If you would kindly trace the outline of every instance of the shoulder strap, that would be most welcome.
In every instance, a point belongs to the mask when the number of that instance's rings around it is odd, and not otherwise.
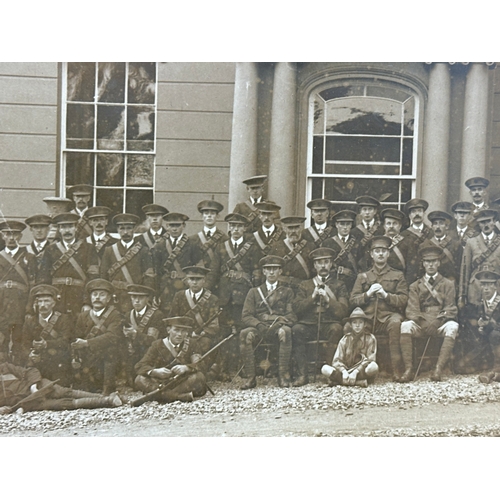
[[[500,235],[496,235],[492,242],[483,253],[478,256],[472,261],[471,270],[471,274],[500,246]]]
[[[54,311],[50,319],[42,330],[40,334],[43,337],[47,336],[51,334],[57,321],[61,315],[61,313],[56,311]]]
[[[295,257],[305,272],[305,274],[309,280],[310,274],[309,269],[305,260],[300,253],[307,244],[307,240],[303,240],[299,243],[297,245],[295,249],[291,246],[290,242],[286,239],[283,241],[290,251],[284,258],[285,262],[292,260]]]
[[[436,290],[429,284],[425,278],[421,278],[422,281],[427,290],[428,290],[434,299],[439,303],[440,307],[444,307],[443,306],[444,301],[443,300]]]
[[[54,273],[63,265],[68,262],[69,262],[79,275],[84,282],[87,278],[85,273],[81,267],[73,257],[73,256],[80,247],[85,240],[77,240],[67,251],[60,241],[55,243],[57,247],[62,254],[58,260],[53,264],[52,269]]]
[[[0,254],[11,266],[18,274],[22,280],[29,289],[30,285],[29,279],[27,275],[20,265],[18,260],[16,260],[6,253],[5,249],[0,252]],[[10,268],[7,273],[7,275],[10,270]],[[21,250],[18,251],[21,252]],[[22,257],[22,255],[19,256]]]
[[[120,254],[118,246],[118,242],[112,245],[112,249],[116,259],[116,262],[108,269],[107,274],[110,279],[120,268],[126,280],[129,284],[133,284],[134,282],[128,269],[126,265],[134,256],[138,254],[142,247],[142,244],[138,241],[127,251],[123,257]]]
[[[266,298],[264,295],[262,291],[260,286],[256,288],[258,289],[257,290],[262,299],[262,303],[264,303],[268,309],[270,315],[274,314],[273,313],[273,311],[267,299],[273,292],[271,292]]]

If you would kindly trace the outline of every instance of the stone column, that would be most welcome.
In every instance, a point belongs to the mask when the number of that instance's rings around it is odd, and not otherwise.
[[[429,82],[429,92],[425,122],[424,132],[421,197],[429,202],[431,210],[447,211],[447,197],[449,158],[451,83],[449,65],[446,63],[434,63],[430,69]]]
[[[470,201],[469,191],[464,184],[467,179],[474,176],[486,177],[488,115],[489,111],[488,106],[489,72],[486,63],[471,63],[467,75],[466,80],[462,145],[462,157],[460,187],[461,200]]]
[[[268,197],[282,207],[281,216],[290,215],[297,211],[294,205],[296,180],[295,176],[296,138],[296,70],[296,63],[286,63],[280,62],[275,64],[273,92],[271,133]],[[302,210],[297,210],[300,215]]]
[[[230,166],[228,212],[232,211],[237,203],[245,200],[248,195],[243,180],[257,174],[257,128],[258,94],[258,82],[257,63],[236,63],[232,132]]]

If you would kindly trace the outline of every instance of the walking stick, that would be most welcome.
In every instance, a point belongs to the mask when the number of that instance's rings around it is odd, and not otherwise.
[[[426,353],[431,337],[430,335],[428,338],[418,366],[414,376],[413,381],[415,381],[417,377],[422,363]]]
[[[319,344],[320,334],[321,322],[322,300],[322,296],[320,296],[318,312],[318,326],[317,331],[316,346],[316,350],[315,365],[313,381],[316,382],[316,377],[318,369],[319,355]]]
[[[377,318],[378,308],[378,296],[375,297],[375,302],[373,319],[372,334],[375,335],[376,322]]]

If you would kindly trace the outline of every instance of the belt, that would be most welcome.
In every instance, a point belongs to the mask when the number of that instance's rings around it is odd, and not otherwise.
[[[342,274],[347,276],[351,276],[355,273],[352,270],[343,266],[339,266],[337,269],[337,274]]]
[[[13,288],[18,289],[24,291],[28,291],[28,287],[25,285],[21,283],[15,281],[9,280],[4,281],[0,282],[0,288],[4,288],[11,289]]]
[[[80,286],[84,286],[84,281],[80,279],[69,277],[57,277],[52,279],[52,284],[55,285]]]
[[[117,289],[124,290],[126,290],[128,285],[130,285],[126,282],[117,280],[112,280],[111,282],[113,286]]]
[[[224,273],[223,276],[226,277],[233,279],[244,279],[248,281],[251,281],[250,275],[244,271],[240,271],[230,270]]]

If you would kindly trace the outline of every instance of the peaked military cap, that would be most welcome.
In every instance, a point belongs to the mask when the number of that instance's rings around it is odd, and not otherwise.
[[[91,280],[87,283],[86,288],[87,293],[92,293],[93,291],[100,290],[104,290],[112,294],[114,293],[114,288],[112,284],[108,281],[104,279],[100,278],[99,278]]]
[[[108,217],[111,213],[111,209],[105,206],[95,206],[87,209],[84,216],[88,219],[92,218],[103,217]]]
[[[274,266],[283,267],[284,263],[284,259],[282,257],[275,255],[267,255],[259,260],[259,266],[262,267],[270,267]]]
[[[221,212],[224,208],[222,204],[214,200],[204,200],[199,203],[198,202],[197,208],[200,213],[205,210],[213,210],[217,212],[217,213]]]
[[[76,224],[80,219],[80,218],[77,214],[69,212],[65,212],[57,215],[53,217],[53,222],[56,224],[67,224],[71,223]]]
[[[227,222],[234,222],[243,224],[247,225],[249,222],[248,218],[241,214],[237,213],[231,213],[225,216],[224,220]]]
[[[169,211],[164,207],[160,205],[156,204],[148,204],[142,207],[142,209],[143,213],[147,215],[159,214],[164,215],[169,213]]]
[[[0,223],[0,231],[22,232],[27,226],[23,222],[15,220],[6,220],[1,222]]]
[[[355,199],[356,203],[361,206],[369,206],[378,207],[381,205],[379,201],[373,197],[365,195],[366,196],[360,196]]]
[[[469,213],[473,211],[474,207],[475,206],[471,203],[466,201],[458,201],[452,205],[451,210],[453,212],[467,212]]]
[[[190,219],[187,215],[179,213],[171,212],[170,213],[163,215],[163,218],[166,222],[171,223],[181,223],[185,222]]]
[[[474,177],[465,181],[465,186],[470,189],[474,188],[475,187],[481,187],[485,188],[488,187],[489,183],[490,183],[488,179],[481,177]]]
[[[405,206],[404,206],[406,213],[409,213],[411,209],[416,208],[423,208],[424,212],[427,209],[429,205],[427,201],[419,198],[414,198],[405,203]]]
[[[331,203],[329,200],[325,199],[313,199],[307,203],[307,208],[312,209],[330,209],[331,207]]]
[[[476,215],[475,218],[477,221],[481,221],[486,220],[492,218],[496,220],[498,216],[498,212],[497,210],[489,209],[482,209],[484,210],[480,210]]]
[[[41,284],[32,288],[31,293],[34,297],[44,295],[48,295],[53,297],[57,299],[60,293],[58,289],[51,285],[45,284]]]
[[[133,224],[134,226],[138,224],[140,220],[139,217],[134,214],[126,213],[122,213],[114,216],[112,220],[115,225],[129,224]]]
[[[384,248],[389,249],[392,244],[392,239],[386,236],[376,236],[371,239],[370,249],[379,248]]]
[[[260,212],[269,213],[273,213],[279,211],[281,207],[272,201],[266,201],[264,202],[259,202],[254,205]]]
[[[211,270],[202,266],[189,266],[182,268],[182,270],[188,277],[205,277],[210,271]]]
[[[336,222],[343,221],[350,222],[354,222],[357,216],[357,215],[354,211],[348,210],[341,210],[333,216],[333,220]]]
[[[309,253],[309,258],[312,260],[316,260],[328,258],[334,258],[335,256],[335,251],[332,249],[328,247],[321,247],[314,250]]]
[[[242,181],[245,184],[250,187],[255,186],[262,186],[265,182],[268,176],[264,175],[256,175],[258,176],[253,176]]]
[[[420,247],[419,252],[419,257],[423,260],[432,260],[441,258],[443,254],[442,248],[432,244],[427,244]]]
[[[75,185],[67,189],[67,194],[70,198],[71,197],[75,195],[91,195],[93,191],[93,187],[89,185],[85,184],[78,184],[80,185]]]
[[[306,219],[306,217],[300,216],[289,216],[281,218],[281,221],[282,225],[289,226],[287,227],[300,226]]]
[[[497,282],[500,278],[500,274],[490,271],[485,270],[483,271],[479,271],[475,276],[476,279],[481,282]]]
[[[174,317],[164,318],[163,321],[166,325],[167,326],[176,326],[181,328],[190,329],[190,330],[194,328],[194,321],[192,318],[185,316],[177,316],[179,317]]]
[[[155,290],[149,287],[141,285],[131,284],[126,287],[128,295],[138,295],[151,296],[155,294]]]
[[[441,211],[431,211],[427,216],[428,220],[432,222],[436,220],[445,220],[452,221],[453,217],[449,214],[447,212]]]
[[[30,226],[35,225],[40,225],[47,226],[51,224],[53,219],[49,216],[44,214],[36,214],[25,219],[25,223]]]
[[[398,220],[402,222],[405,218],[405,214],[401,211],[396,209],[390,208],[388,208],[381,211],[381,219],[390,218]]]

